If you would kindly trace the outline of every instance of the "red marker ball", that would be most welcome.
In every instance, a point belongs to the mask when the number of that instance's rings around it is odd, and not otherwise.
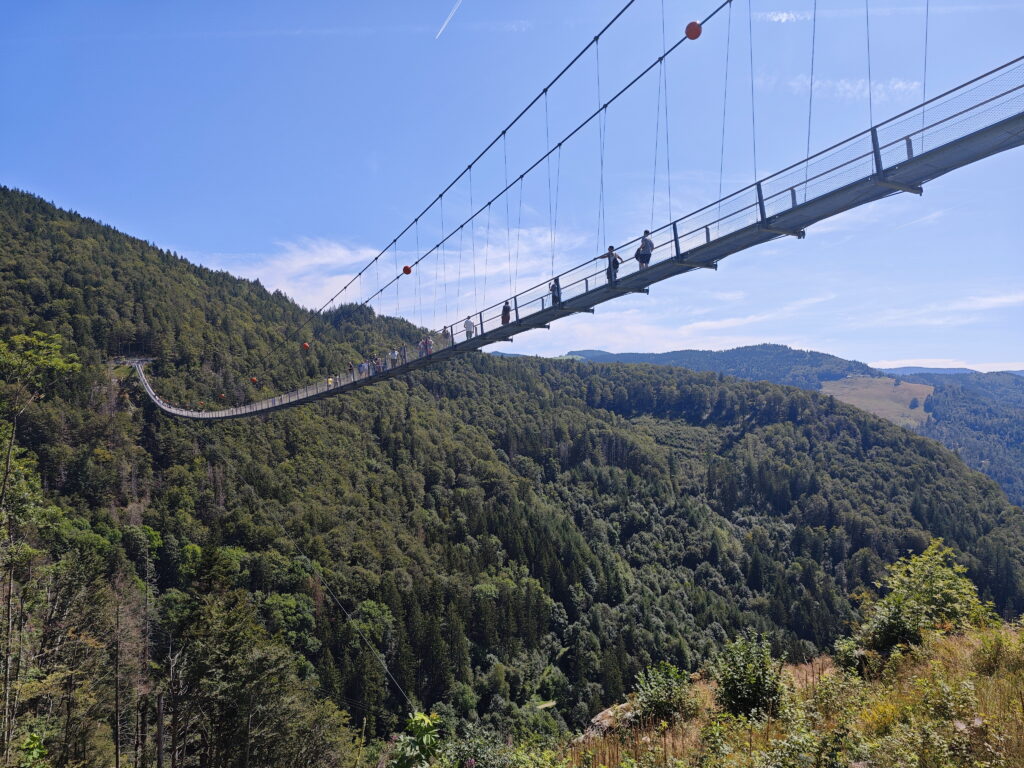
[[[405,265],[402,270],[405,275],[409,275],[412,271],[412,267],[408,265]]]
[[[255,384],[256,382],[257,384],[257,377],[251,377],[251,382]]]
[[[700,37],[702,31],[702,27],[700,23],[696,21],[692,21],[685,27],[685,34],[688,39],[695,40]]]
[[[311,348],[308,342],[303,342],[302,347],[303,351],[307,351]]]
[[[225,394],[223,393],[221,393],[220,396],[221,399],[225,398]]]

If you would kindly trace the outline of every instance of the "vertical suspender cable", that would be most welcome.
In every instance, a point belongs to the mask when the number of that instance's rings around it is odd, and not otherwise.
[[[661,109],[662,89],[663,81],[662,74],[659,70],[658,79],[658,87],[656,109],[656,119],[654,145],[654,152],[651,199],[650,229],[654,228],[658,158],[658,152],[660,137],[660,125]],[[664,66],[663,60],[660,65],[660,68]]]
[[[443,289],[444,307],[444,316],[449,317],[448,285],[446,275],[446,253],[445,244],[442,242],[441,253],[441,273]],[[444,233],[444,219],[443,194],[440,200],[440,209],[442,228],[442,236]]]
[[[399,283],[396,279],[395,283],[396,299],[396,315],[401,315],[400,304]],[[396,239],[394,246],[394,255],[395,273],[400,275],[398,261],[398,243]]]
[[[922,88],[922,102],[927,102],[927,86],[928,64],[929,42],[930,12],[930,0],[926,0],[925,7],[924,57]],[[925,114],[926,108],[922,107],[922,113],[921,152],[925,150],[924,139],[925,141],[925,125],[926,121]]]
[[[488,202],[487,211],[485,234],[484,261],[482,293],[484,306],[487,304],[487,282],[489,259],[489,243],[491,224],[491,204]],[[477,310],[482,309],[481,305],[477,304]]]
[[[601,92],[600,67],[599,40],[595,38],[595,55],[598,110],[600,110],[597,120],[599,136],[599,155],[600,177],[597,240],[597,253],[601,254],[603,241],[607,240],[606,231],[605,210],[604,175],[604,150],[605,146],[606,110],[602,109]]]
[[[461,317],[461,298],[462,294],[461,277],[463,249],[463,228],[461,225],[459,229],[458,252],[458,262],[456,282],[456,317]]]
[[[472,213],[475,209],[474,205],[472,168],[469,173],[470,199],[470,206],[471,214],[470,221],[471,253],[471,257],[473,280],[473,287],[474,305],[479,306],[477,295],[476,249],[475,248],[475,218]]]
[[[554,211],[554,216],[552,229],[553,231],[552,240],[553,248],[557,248],[557,226],[559,209],[560,193],[561,147],[560,143],[557,150],[555,188]]]
[[[720,146],[720,173],[718,189],[718,209],[716,226],[720,231],[721,207],[724,173],[724,162],[727,114],[727,103],[731,39],[732,2],[730,2],[728,11],[726,45],[724,75],[722,120]]]
[[[374,259],[375,292],[375,296],[377,299],[377,306],[376,311],[379,318],[381,314],[380,293],[379,288],[379,256]]]
[[[813,103],[815,80],[816,40],[817,8],[817,0],[814,0],[812,15],[812,30],[811,53],[808,110],[806,153],[805,157],[810,158],[812,128]],[[807,182],[809,175],[809,163],[806,163],[805,168],[804,201],[806,201],[808,192],[807,187]]]
[[[748,0],[748,35],[749,45],[750,79],[751,113],[752,148],[754,175],[756,181],[758,177],[757,165],[756,116],[755,91],[754,62],[752,19],[752,0]]]
[[[424,324],[423,319],[421,291],[420,271],[417,268],[415,286],[418,321],[421,328]],[[417,258],[419,257],[420,249],[420,245],[418,223],[418,216],[414,224],[415,233],[416,251]]]
[[[510,211],[509,193],[507,191],[504,196],[505,200],[506,216],[506,238],[507,258],[508,262],[507,267],[509,279],[509,294],[514,293],[513,281],[512,262]],[[509,186],[508,179],[507,136],[503,133],[504,180],[506,189]]]
[[[548,197],[549,219],[549,235],[551,262],[551,274],[555,275],[555,256],[553,204],[551,169],[551,158],[549,153],[545,159],[546,167]],[[546,150],[550,151],[549,109],[547,88],[544,93],[545,137],[545,146]]]
[[[873,86],[872,73],[871,50],[870,23],[870,19],[869,0],[865,0],[865,23],[866,35],[867,57],[869,115],[870,125],[874,127],[873,110]]]
[[[517,234],[515,252],[515,274],[514,279],[517,287],[518,285],[518,276],[519,260],[522,226],[523,190],[524,177],[521,175],[519,179],[519,201],[517,219]]]
[[[663,59],[661,74],[663,79],[664,103],[665,141],[666,169],[669,220],[673,220],[672,205],[671,171],[670,152],[669,109],[668,77],[667,66]],[[663,57],[667,51],[666,22],[664,0],[661,0],[662,35],[663,47]]]

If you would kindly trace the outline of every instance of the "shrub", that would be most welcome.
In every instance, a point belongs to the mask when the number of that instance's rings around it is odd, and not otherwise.
[[[642,671],[637,678],[634,695],[634,701],[636,717],[643,723],[664,721],[670,723],[680,719],[689,719],[697,715],[698,705],[692,692],[689,677],[671,663],[661,662]]]
[[[766,639],[755,635],[745,634],[725,646],[712,665],[712,673],[718,686],[715,694],[718,704],[729,714],[749,716],[773,716],[778,712],[783,696],[782,663],[773,658],[770,645]]]
[[[395,739],[392,760],[393,768],[427,768],[437,755],[440,746],[439,715],[416,712],[407,720],[406,733]]]
[[[979,600],[976,587],[964,574],[966,569],[955,562],[953,552],[939,540],[934,540],[922,554],[902,559],[890,566],[885,586],[887,594],[870,607],[868,614],[858,634],[858,639],[864,647],[886,653],[899,646],[920,644],[924,630],[957,632],[972,626],[979,626],[990,623],[993,618],[992,606]]]

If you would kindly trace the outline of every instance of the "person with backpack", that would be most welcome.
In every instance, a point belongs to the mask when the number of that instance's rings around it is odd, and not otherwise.
[[[639,269],[646,269],[648,266],[652,257],[654,246],[652,239],[650,237],[650,230],[645,229],[640,244],[635,254]]]

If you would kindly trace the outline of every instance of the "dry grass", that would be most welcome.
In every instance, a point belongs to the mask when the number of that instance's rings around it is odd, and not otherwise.
[[[973,765],[1006,768],[1024,767],[1024,629],[1004,626],[957,637],[932,636],[919,648],[891,662],[879,679],[864,681],[844,676],[826,656],[806,664],[786,666],[791,692],[790,717],[754,724],[734,720],[719,726],[719,736],[729,745],[725,755],[709,763],[702,762],[702,732],[716,716],[712,684],[702,681],[695,683],[701,714],[691,721],[593,736],[570,744],[565,751],[566,765],[575,768],[617,768],[624,766],[679,768],[708,764],[725,768],[750,768],[762,764],[765,750],[776,748],[800,729],[819,743],[842,727],[871,755],[871,768],[899,768],[905,759],[895,752],[900,748],[912,750],[918,727],[961,736],[974,752],[949,766]]]
[[[934,390],[933,386],[902,381],[895,387],[895,379],[887,377],[849,376],[840,380],[822,383],[822,391],[835,397],[843,402],[865,410],[900,426],[911,427],[923,424],[929,417],[923,408],[925,400]],[[911,409],[910,404],[915,397],[918,401],[918,408]]]

